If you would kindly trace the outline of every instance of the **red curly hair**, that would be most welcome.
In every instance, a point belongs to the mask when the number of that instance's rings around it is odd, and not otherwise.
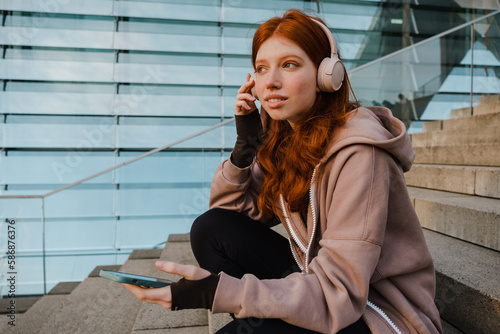
[[[287,121],[279,121],[271,120],[267,127],[263,142],[257,152],[257,159],[264,176],[258,202],[260,209],[269,215],[273,213],[278,214],[277,205],[280,193],[284,196],[291,210],[296,212],[307,210],[310,181],[314,169],[324,155],[325,151],[335,129],[345,123],[349,112],[360,106],[357,101],[351,102],[349,98],[352,90],[346,74],[341,89],[334,93],[317,93],[315,103],[309,112],[301,119],[293,130]],[[257,54],[262,44],[273,35],[286,38],[293,42],[305,51],[317,68],[323,59],[331,54],[329,41],[321,27],[302,11],[293,9],[288,11],[281,17],[275,17],[267,21],[258,28],[253,39],[251,60],[254,68]],[[314,18],[322,23],[322,20]]]

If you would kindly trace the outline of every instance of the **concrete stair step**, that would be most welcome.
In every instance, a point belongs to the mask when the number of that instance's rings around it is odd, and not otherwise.
[[[132,334],[166,334],[164,333],[173,334],[207,334],[208,332],[208,327],[206,326],[198,326],[194,327],[183,327],[173,328],[166,331],[164,329],[160,329],[142,330],[133,331]]]
[[[421,188],[408,187],[409,193],[413,201],[419,219],[423,227],[441,233],[498,251],[500,250],[500,200],[460,194]]]
[[[496,103],[499,107],[499,112],[484,114],[476,115],[468,117],[452,119],[444,120],[442,122],[442,130],[450,130],[473,129],[481,129],[485,127],[496,125],[496,126],[500,125],[500,102]]]
[[[8,298],[0,299],[0,315],[11,313],[9,309],[11,304],[12,299],[15,303],[15,310],[16,314],[20,314],[24,313],[29,310],[29,308],[37,302],[43,296],[36,296],[34,297],[18,297],[14,299]]]
[[[162,333],[166,332],[171,333],[208,333],[208,318],[207,311],[203,309],[174,311],[171,311],[160,306],[147,303],[142,303],[133,327],[132,333]],[[160,255],[160,260],[166,260],[175,261],[182,264],[188,264],[197,265],[189,243],[189,235],[171,235],[163,250]],[[156,269],[153,261],[149,267],[142,269],[142,274],[178,280],[178,276],[173,275],[162,272]]]
[[[71,293],[80,283],[81,282],[59,282],[58,284],[49,291],[47,295],[66,295]]]
[[[495,125],[500,125],[500,112],[495,112],[497,113],[493,113],[471,116],[458,118],[454,118],[445,120],[431,121],[423,123],[423,132],[439,131],[444,130],[476,129],[481,129],[484,127]],[[500,107],[500,102],[498,104]]]
[[[500,102],[500,96],[499,94],[496,94],[492,95],[486,95],[478,98],[478,103],[481,104],[487,104],[491,103]]]
[[[45,322],[40,328],[39,333],[91,333],[118,332],[123,333],[130,332],[140,305],[140,302],[120,285],[97,276],[100,269],[111,269],[116,270],[118,266],[102,266],[96,268],[89,276],[75,288]]]
[[[499,144],[490,144],[469,144],[457,146],[443,146],[421,147],[414,147],[415,153],[416,151],[415,163],[422,164],[436,164],[459,165],[482,166],[500,166],[500,155]]]
[[[500,167],[457,166],[443,165],[419,164],[414,164],[409,172],[404,175],[408,186],[412,186],[452,192],[496,198],[500,198]]]
[[[411,135],[412,146],[415,148],[420,147],[446,146],[457,146],[479,144],[500,144],[500,138],[498,126],[490,125],[481,128],[481,131],[471,128],[455,130],[447,130],[427,132],[417,133]]]
[[[134,296],[120,285],[105,279],[98,276],[98,272],[95,272],[95,278],[100,281],[100,284],[107,285],[106,290],[101,292],[101,294],[93,297],[92,308],[86,311],[86,315],[80,322],[77,330],[73,333],[77,334],[96,333],[108,333],[112,332],[121,333],[127,333],[131,332],[138,313],[141,302]],[[157,259],[141,259],[137,258],[127,260],[119,269],[119,271],[135,274],[145,274],[144,271],[153,266]],[[145,275],[151,275],[150,272]]]
[[[100,278],[92,277],[88,277],[72,292],[46,320],[41,326],[39,332],[40,334],[63,333],[75,333],[78,329],[80,323],[84,320],[89,309],[102,298],[106,291],[113,289],[110,282],[103,282]],[[105,298],[110,298],[109,293]]]
[[[214,334],[219,330],[225,326],[227,324],[233,320],[233,319],[228,313],[224,313],[212,314],[209,310],[208,313],[208,333],[210,334]]]
[[[437,285],[435,301],[442,318],[458,329],[466,333],[500,333],[500,316],[497,312],[500,308],[500,286],[497,281],[500,276],[500,252],[482,247],[432,231],[424,230],[425,237],[434,261],[436,272],[436,281]]]
[[[38,329],[40,328],[41,324],[45,323],[46,319],[50,317],[53,312],[58,309],[62,303],[67,299],[67,295],[47,295],[41,298],[34,304],[30,308],[26,313],[16,314],[15,322],[15,326],[9,325],[7,321],[8,319],[6,316],[0,324],[0,333],[6,333],[27,334],[38,333]]]
[[[54,288],[50,290],[46,296],[38,297],[16,298],[16,316],[15,327],[8,324],[8,322],[4,322],[0,323],[0,333],[33,333],[37,332],[39,328],[52,313],[56,309],[61,305],[61,304],[80,282],[59,282]],[[6,299],[4,301],[10,302],[10,300]],[[4,308],[2,305],[2,311]]]
[[[118,270],[121,266],[100,266],[95,269],[84,282],[80,287],[80,282],[62,282],[56,285],[47,295],[42,298],[26,312],[14,333],[63,333],[65,332],[78,333],[81,321],[85,321],[87,316],[86,312],[94,308],[89,309],[89,305],[100,305],[107,295],[100,292],[103,285],[107,285],[108,281],[102,284],[102,279],[97,277],[98,273],[101,269]],[[101,313],[97,317],[92,320],[96,323],[103,323],[99,321]],[[72,308],[77,304],[81,301],[79,309]],[[111,292],[107,292],[113,298],[117,297]],[[121,328],[118,324],[117,328]]]
[[[491,101],[486,103],[480,103],[473,107],[472,114],[471,113],[470,107],[463,108],[452,110],[450,114],[451,118],[459,118],[471,116],[476,115],[482,115],[496,113],[500,112],[500,101]]]

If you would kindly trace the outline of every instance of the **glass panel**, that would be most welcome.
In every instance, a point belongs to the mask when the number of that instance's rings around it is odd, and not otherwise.
[[[113,113],[113,94],[96,94],[74,93],[53,93],[0,91],[0,109],[7,114],[51,114],[92,115],[108,115]]]
[[[155,118],[124,118],[118,130],[119,141],[118,146],[125,148],[150,148],[159,147],[178,140],[188,135],[202,130],[210,126],[218,123],[219,119],[202,119],[198,118],[194,119],[173,118],[169,119]],[[181,143],[175,146],[177,148],[219,148],[222,142],[221,137],[222,129],[215,129],[215,130],[187,142]]]
[[[206,22],[202,23],[198,22],[184,22],[149,19],[126,18],[128,19],[125,21],[119,21],[118,28],[119,33],[120,32],[154,34],[184,35],[203,36],[220,36],[221,26],[214,22]]]
[[[382,105],[390,108],[396,117],[400,118],[409,128],[409,132],[421,132],[421,121],[445,119],[450,118],[451,110],[466,107],[477,103],[477,96],[471,100],[471,91],[480,94],[500,94],[500,87],[497,70],[499,63],[495,45],[498,41],[497,35],[498,31],[492,18],[474,28],[474,81],[471,83],[471,61],[472,57],[471,44],[471,27],[465,28],[437,39],[430,41],[378,62],[372,64],[359,70],[352,70],[349,76],[357,97],[366,105]],[[484,34],[491,29],[490,37]],[[491,49],[485,46],[489,44]]]
[[[12,186],[13,185],[26,185],[26,187],[38,185],[52,185],[47,190],[51,190],[59,184],[68,184],[98,172],[114,165],[114,152],[88,152],[69,150],[67,151],[54,152],[32,151],[11,151],[0,159],[0,184]],[[110,174],[106,174],[87,182],[94,183],[111,182]],[[33,188],[29,188],[25,191],[36,190]]]
[[[154,95],[148,94],[148,86],[135,86],[135,90],[136,94],[122,94],[116,95],[115,106],[115,114],[123,115],[152,116],[169,116],[192,117],[217,117],[221,115],[221,100],[219,92],[213,96],[206,96],[182,94],[177,96],[167,95]]]
[[[178,35],[155,34],[133,33],[122,32],[122,33],[115,33],[114,49],[131,50],[164,51],[165,52],[181,52],[204,53],[220,53],[220,38],[216,36]]]
[[[21,27],[41,29],[61,29],[84,30],[113,30],[114,25],[114,21],[113,17],[101,16],[61,15],[52,13],[52,14],[32,12],[14,12],[11,14],[6,16],[4,26]],[[29,9],[31,11],[37,7],[32,5]],[[61,3],[63,1],[54,1],[53,4]],[[50,9],[48,5],[46,9]]]
[[[378,8],[374,6],[365,6],[347,4],[331,3],[325,3],[322,5],[324,12],[323,17],[328,26],[333,29],[365,30],[369,30],[376,18],[376,13],[378,12]]]
[[[38,1],[34,2],[30,1],[2,1],[2,9],[13,11],[30,11],[54,14],[55,13],[83,14],[92,15],[111,15],[114,0],[86,0],[84,6],[81,2],[67,1]]]
[[[72,83],[50,82],[14,82],[10,81],[6,83],[5,91],[20,92],[33,92],[54,93],[58,92],[65,93],[77,93],[100,94],[112,94],[116,89],[115,85],[103,83]],[[42,94],[45,95],[50,97],[50,94]]]
[[[0,78],[11,80],[24,80],[47,81],[72,81],[83,82],[87,81],[92,82],[109,82],[113,81],[113,63],[81,63],[69,61],[52,61],[13,59],[0,59]]]
[[[0,271],[3,278],[0,283],[0,298],[12,299],[12,292],[17,296],[24,295],[39,295],[44,293],[43,280],[42,233],[41,217],[42,213],[41,204],[41,199],[24,199],[0,198],[0,248],[1,252],[0,261]],[[0,191],[0,195],[5,196],[14,195],[12,192],[4,190]]]
[[[114,76],[116,82],[136,83],[149,82],[153,80],[155,84],[195,85],[210,85],[214,86],[221,85],[220,72],[220,68],[215,66],[211,67],[207,66],[185,66],[163,65],[139,64],[116,64]]]
[[[5,142],[5,147],[25,147],[34,148],[38,147],[71,148],[78,148],[83,150],[89,152],[95,149],[113,147],[114,127],[114,118],[110,117],[83,117],[43,116],[8,115],[4,132]]]
[[[205,6],[199,5],[193,5],[165,3],[130,1],[117,1],[114,6],[114,15],[119,16],[156,18],[182,20],[197,21],[210,21],[215,22],[220,21],[220,7],[212,5]],[[208,4],[212,4],[209,1]]]
[[[210,117],[216,117],[221,116],[222,103],[221,98],[221,89],[217,87],[180,87],[149,84],[147,81],[142,84],[119,85],[119,93],[115,98],[115,106],[114,113],[119,115],[157,116]],[[154,80],[152,76],[149,80]]]
[[[186,151],[172,148],[141,159],[81,184],[55,193],[45,198],[45,213],[47,284],[49,289],[60,281],[73,281],[82,280],[98,265],[122,264],[133,249],[162,248],[171,233],[188,233],[193,220],[207,209],[211,182],[215,171],[223,158],[227,158],[230,149],[221,151],[220,144],[218,149],[206,151],[202,148],[197,148]],[[186,147],[209,146],[212,141],[210,132],[219,132],[216,136],[220,142],[223,133],[232,140],[227,146],[232,148],[235,138],[234,124],[230,123],[222,128],[214,130],[180,145]],[[121,153],[116,159],[116,164],[129,161],[143,153],[130,151]],[[149,126],[150,120],[146,118],[134,120],[137,125]],[[203,128],[219,122],[211,119]],[[102,152],[103,158],[107,158],[108,152]],[[84,163],[91,163],[95,157]]]
[[[500,93],[500,82],[499,78],[500,70],[500,33],[498,25],[498,15],[482,21],[474,25],[475,39],[473,52],[469,51],[464,57],[461,64],[469,67],[473,60],[474,72],[473,90],[475,95],[475,101],[482,97],[481,105],[474,109],[474,114],[481,114],[491,112],[498,110],[494,103],[498,101],[498,97],[494,96],[487,98],[491,95],[496,95]]]
[[[90,51],[61,49],[33,48],[28,49],[16,47],[6,49],[5,56],[6,59],[44,60],[55,61],[62,60],[66,60],[82,62],[114,62],[115,55],[113,51],[109,50],[104,51],[94,50]],[[38,35],[37,40],[44,46],[51,46],[51,45],[39,40],[41,39]],[[72,39],[80,39],[79,36],[72,35]],[[95,33],[91,36],[95,41],[96,39]],[[50,37],[53,41],[53,36]],[[85,64],[81,65],[85,67]]]

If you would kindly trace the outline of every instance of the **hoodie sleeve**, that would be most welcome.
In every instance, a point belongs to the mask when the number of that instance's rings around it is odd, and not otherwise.
[[[230,157],[222,163],[215,172],[211,188],[209,203],[210,209],[219,208],[235,211],[246,214],[252,219],[263,222],[270,225],[275,224],[276,220],[272,217],[266,216],[259,209],[257,203],[259,191],[261,185],[263,181],[263,176],[259,167],[255,160],[247,167],[241,168],[233,164]]]
[[[327,164],[323,177],[330,179],[321,182],[323,187],[319,201],[321,224],[326,224],[326,228],[319,242],[320,247],[310,264],[308,274],[295,273],[281,279],[269,280],[259,280],[254,276],[249,274],[238,280],[222,273],[214,300],[213,312],[233,312],[237,318],[251,317],[278,318],[295,325],[323,333],[334,333],[354,322],[361,316],[365,308],[368,295],[370,280],[375,270],[380,254],[387,216],[387,203],[389,195],[389,169],[395,164],[390,155],[369,145],[353,145],[338,153],[334,163]]]

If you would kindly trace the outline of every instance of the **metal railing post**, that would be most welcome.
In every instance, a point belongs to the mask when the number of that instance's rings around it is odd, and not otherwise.
[[[41,216],[42,248],[42,257],[43,279],[43,287],[44,295],[48,294],[47,293],[47,288],[46,267],[46,247],[45,226],[45,220],[44,215],[45,217],[44,197],[41,197]]]
[[[470,44],[471,60],[470,71],[471,69],[470,76],[471,76],[470,81],[470,114],[472,117],[473,113],[473,109],[474,91],[474,49],[475,33],[474,35],[475,27],[475,23],[473,23],[470,28]]]

